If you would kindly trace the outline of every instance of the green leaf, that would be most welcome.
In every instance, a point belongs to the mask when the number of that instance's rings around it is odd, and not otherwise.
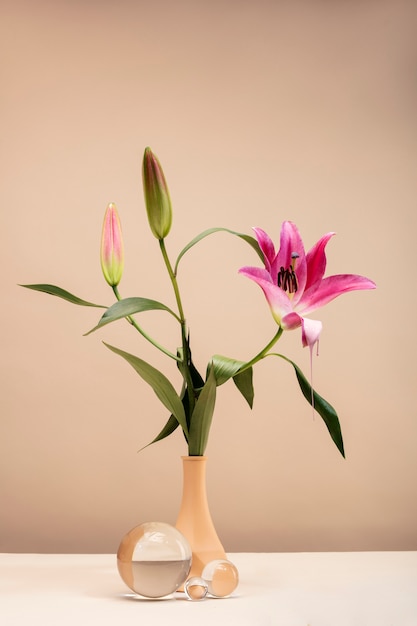
[[[275,353],[271,353],[269,356],[277,356],[284,359],[292,365],[295,371],[298,382],[302,392],[305,398],[313,407],[322,418],[327,428],[332,439],[343,457],[345,457],[344,447],[340,424],[336,411],[328,402],[315,391],[314,391],[299,367],[292,361],[283,355]]]
[[[128,317],[133,314],[151,310],[164,310],[170,313],[179,321],[180,321],[177,315],[168,307],[157,301],[146,298],[138,297],[131,297],[120,300],[107,309],[96,326],[85,334],[88,335],[100,328],[114,321]]]
[[[189,339],[187,339],[188,359],[188,369],[190,373],[192,384],[194,389],[198,389],[202,388],[204,384],[204,380],[196,368],[193,362]],[[177,349],[177,355],[180,359],[177,363],[178,366],[185,381],[186,378],[185,371],[186,366],[184,362],[184,350],[182,346]]]
[[[184,383],[184,391],[183,402],[188,428],[190,427],[190,418],[195,405],[195,401],[204,385],[204,381],[194,364],[192,360],[192,356],[188,338],[185,339],[186,343],[186,347],[182,346],[177,349],[177,356],[179,359],[176,364],[182,375]],[[187,357],[184,356],[186,351]],[[188,361],[188,365],[186,361],[186,357]]]
[[[161,440],[169,436],[176,430],[179,425],[178,421],[172,413],[168,420],[163,428],[157,436],[150,442],[142,448],[141,447],[140,451]]]
[[[162,403],[174,416],[183,429],[186,435],[188,435],[188,431],[184,409],[182,402],[169,380],[158,370],[141,359],[106,343],[104,343],[109,349],[124,358],[135,370],[142,378],[146,382],[152,387],[155,393]]]
[[[189,437],[189,455],[195,456],[199,456],[203,455],[207,444],[210,428],[214,411],[216,396],[216,379],[213,367],[211,368],[209,374],[198,398],[193,412],[191,418]]]
[[[202,388],[204,384],[204,380],[194,365],[190,354],[190,359],[189,368],[194,389],[198,389]]]
[[[254,395],[253,380],[253,368],[251,367],[234,376],[233,380],[236,386],[239,390],[249,405],[252,410],[253,406]]]
[[[30,284],[28,285],[18,285],[26,288],[56,296],[74,304],[79,305],[91,307],[102,308],[106,309],[107,307],[103,305],[95,304],[81,299],[67,291],[59,287],[53,285],[47,284]]]
[[[212,364],[215,374],[218,387],[223,384],[228,380],[236,375],[241,368],[245,365],[245,362],[236,360],[231,358],[220,355],[214,355],[212,358]]]
[[[256,252],[260,258],[263,263],[264,261],[264,257],[262,252],[256,239],[249,235],[243,234],[226,228],[216,227],[204,231],[191,240],[183,249],[179,254],[175,264],[174,273],[177,274],[178,265],[181,259],[185,253],[200,241],[211,234],[218,232],[226,232],[234,235],[240,238],[248,243]]]
[[[241,372],[238,371],[245,366],[245,362],[233,359],[220,355],[213,355],[212,360],[218,386],[222,385],[232,377],[236,386],[248,403],[251,409],[253,406],[254,392],[253,385],[253,371],[252,367],[245,369]]]
[[[163,428],[155,438],[149,443],[145,446],[138,451],[140,451],[153,444],[169,436],[176,430],[179,425],[179,423],[173,414],[171,414],[168,420]],[[181,398],[184,410],[187,417],[189,412],[188,405],[188,397],[186,385],[184,383],[181,393]],[[183,431],[184,436],[188,444],[187,437]],[[188,417],[187,418],[187,425],[188,423]]]

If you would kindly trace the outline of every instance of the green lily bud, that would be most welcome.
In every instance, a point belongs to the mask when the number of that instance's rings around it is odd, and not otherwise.
[[[142,172],[144,194],[149,224],[154,236],[160,240],[165,238],[168,234],[170,230],[172,221],[172,210],[170,197],[164,174],[161,166],[156,156],[152,152],[148,146],[144,152]]]
[[[124,265],[124,250],[120,222],[116,205],[110,202],[106,210],[103,224],[101,244],[101,265],[104,276],[108,284],[112,287],[118,286],[122,276]]]

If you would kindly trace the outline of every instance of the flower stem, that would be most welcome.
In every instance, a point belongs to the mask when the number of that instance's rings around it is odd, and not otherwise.
[[[243,365],[241,369],[239,369],[239,373],[243,372],[251,367],[259,361],[267,356],[269,351],[276,343],[280,338],[283,332],[282,327],[279,327],[277,332],[267,345],[254,357],[249,361]]]
[[[183,367],[181,371],[186,383],[189,402],[189,413],[191,416],[195,405],[195,393],[190,370],[191,357],[187,335],[186,322],[176,275],[170,262],[166,249],[164,239],[159,239],[160,248],[174,291],[180,319],[183,355],[182,362]]]
[[[160,247],[169,275],[174,291],[179,313],[181,324],[185,324],[184,314],[180,294],[177,281],[176,276],[172,268],[166,249],[164,239],[159,240]]]
[[[177,361],[180,361],[180,358],[165,348],[157,342],[141,328],[131,316],[127,316],[125,319],[146,339],[153,345],[158,349],[171,358]],[[120,301],[121,297],[117,286],[112,286],[112,288],[117,300]]]

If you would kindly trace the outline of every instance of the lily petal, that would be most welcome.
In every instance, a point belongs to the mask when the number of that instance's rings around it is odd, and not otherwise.
[[[311,350],[319,339],[320,334],[322,330],[322,322],[317,320],[312,320],[308,318],[302,318],[302,343],[303,347],[309,346]]]
[[[269,236],[264,230],[260,228],[254,227],[253,229],[255,233],[258,242],[264,256],[265,264],[266,269],[271,273],[271,268],[276,256],[275,246],[273,242]]]
[[[253,267],[243,267],[238,272],[251,279],[259,285],[263,291],[271,310],[272,315],[278,324],[281,325],[282,318],[292,312],[292,304],[287,294],[273,283],[269,274],[265,269]]]
[[[295,251],[301,255],[304,251],[304,246],[297,226],[292,221],[284,221],[282,224],[280,234],[280,246],[279,255],[281,264],[285,265],[291,262],[291,254]]]
[[[249,266],[246,266],[239,269],[239,273],[243,274],[250,278],[256,282],[259,280],[263,280],[270,283],[272,285],[274,285],[270,274],[267,269]]]
[[[372,289],[376,288],[375,283],[367,278],[359,275],[348,274],[330,276],[322,280],[318,288],[314,285],[303,294],[298,306],[298,309],[303,315],[313,311],[323,306],[342,294],[350,291]]]
[[[305,286],[305,290],[319,284],[323,277],[325,272],[327,262],[325,252],[325,247],[332,236],[337,233],[331,232],[323,236],[309,251],[306,256],[307,270],[307,280]]]
[[[292,311],[286,315],[282,318],[281,325],[284,330],[293,330],[301,326],[303,321],[301,316],[297,312]]]
[[[280,236],[280,248],[273,269],[273,279],[275,279],[281,266],[286,269],[295,264],[298,284],[298,291],[294,296],[293,303],[294,307],[300,298],[304,290],[307,278],[307,269],[304,246],[299,232],[297,226],[292,222],[286,221],[282,224]],[[292,258],[294,254],[298,255],[296,259]]]

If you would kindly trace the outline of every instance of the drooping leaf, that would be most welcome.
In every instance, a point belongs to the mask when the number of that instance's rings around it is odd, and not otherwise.
[[[176,392],[170,381],[160,371],[141,359],[106,343],[104,343],[110,350],[124,358],[135,370],[142,378],[146,382],[152,387],[155,393],[165,407],[174,415],[186,434],[188,434],[188,430],[186,420],[184,409],[181,399]]]
[[[139,450],[140,451],[153,444],[169,436],[176,430],[179,425],[178,421],[172,413],[166,423],[162,429],[156,437],[149,443]],[[183,384],[181,395],[181,399],[184,409],[187,421],[187,425],[189,425],[189,410],[187,389],[185,384]],[[188,445],[188,440],[186,434],[182,431],[184,436]]]
[[[102,308],[106,309],[107,307],[105,305],[101,305],[89,302],[82,299],[59,287],[49,284],[27,284],[23,285],[18,285],[20,286],[37,291],[45,293],[59,297],[71,303],[78,305],[90,307]]]
[[[204,231],[191,240],[183,249],[179,254],[176,261],[174,272],[176,275],[179,263],[184,254],[195,245],[200,241],[211,234],[218,232],[226,232],[236,236],[247,242],[255,251],[264,263],[264,257],[257,241],[254,237],[244,234],[225,228],[219,227],[214,227],[216,228],[211,228]]]
[[[169,312],[177,319],[178,319],[177,315],[167,306],[157,301],[151,299],[139,297],[129,297],[121,300],[115,303],[107,309],[96,326],[86,333],[86,336],[98,329],[114,321],[128,317],[133,314],[151,310],[164,310]]]
[[[179,425],[178,421],[172,413],[168,420],[163,428],[155,438],[150,442],[142,448],[141,447],[140,451],[161,440],[169,436],[176,430]]]
[[[223,384],[232,377],[236,386],[248,403],[251,409],[253,406],[254,393],[253,384],[253,371],[252,367],[245,369],[241,372],[238,371],[245,366],[245,362],[233,359],[220,355],[213,355],[212,361],[215,372],[217,384],[219,386]]]
[[[340,423],[335,409],[321,396],[313,389],[298,366],[288,358],[283,355],[275,353],[271,353],[267,356],[277,356],[285,360],[292,365],[295,371],[298,382],[304,397],[308,401],[322,418],[327,428],[332,439],[342,456],[345,457],[344,447]]]
[[[253,368],[251,367],[234,376],[233,380],[236,386],[239,390],[249,405],[252,410],[253,406],[254,397],[253,378]]]
[[[240,368],[246,364],[242,361],[239,361],[231,358],[220,355],[214,355],[212,358],[212,365],[216,377],[217,385],[219,386],[223,384],[228,380],[236,375]]]
[[[190,430],[188,439],[189,443],[189,455],[198,456],[204,455],[204,453],[207,443],[215,405],[216,395],[216,380],[214,372],[214,368],[211,368],[209,374],[205,383],[196,402],[194,410],[191,416]]]

